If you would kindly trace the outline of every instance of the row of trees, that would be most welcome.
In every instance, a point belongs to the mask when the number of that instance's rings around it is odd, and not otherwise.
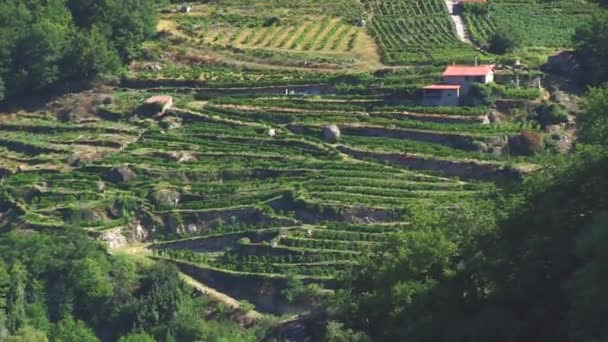
[[[344,279],[345,290],[337,294],[334,306],[348,327],[364,332],[374,340],[447,341],[602,341],[608,338],[605,328],[608,301],[602,289],[608,286],[605,275],[608,268],[606,249],[608,242],[608,180],[605,175],[608,164],[608,86],[591,90],[587,100],[585,114],[580,117],[580,143],[573,155],[556,157],[542,170],[531,176],[514,192],[488,203],[460,204],[446,214],[423,210],[414,219],[416,229],[397,233],[389,244],[367,262],[361,271]],[[343,328],[336,330],[334,325],[334,334],[341,336],[358,336],[356,340],[365,341],[366,337]]]
[[[226,341],[250,341],[254,339],[253,332],[242,331],[235,323],[220,320],[214,321],[205,321],[202,313],[213,308],[201,298],[196,298],[192,289],[181,280],[175,266],[161,262],[150,266],[139,265],[126,258],[108,256],[102,246],[88,237],[81,229],[61,229],[54,232],[11,232],[0,235],[0,341],[23,341],[92,342],[101,340],[126,342],[219,340]]]
[[[58,0],[54,1],[32,0],[5,0],[0,3],[0,98],[41,91],[60,81],[89,79],[99,76],[107,76],[116,74],[124,63],[137,56],[141,42],[155,33],[157,19],[155,7],[169,0]]]

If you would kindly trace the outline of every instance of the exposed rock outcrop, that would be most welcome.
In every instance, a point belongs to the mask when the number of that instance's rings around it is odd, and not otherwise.
[[[107,244],[109,249],[114,249],[126,246],[128,242],[126,238],[122,233],[121,228],[114,228],[116,229],[105,230],[99,237],[99,239]]]
[[[127,183],[131,181],[136,178],[136,174],[129,166],[123,165],[118,167],[114,168],[108,172],[107,177],[111,182],[116,183]]]

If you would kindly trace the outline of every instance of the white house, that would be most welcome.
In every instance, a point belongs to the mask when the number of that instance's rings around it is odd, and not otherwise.
[[[461,65],[455,65],[451,66],[448,66],[443,73],[443,83],[453,85],[460,85],[462,93],[466,94],[473,83],[478,83],[487,84],[493,82],[494,78],[494,65],[465,66]]]
[[[455,106],[459,105],[461,87],[460,85],[440,84],[436,84],[423,87],[423,104],[429,106]]]

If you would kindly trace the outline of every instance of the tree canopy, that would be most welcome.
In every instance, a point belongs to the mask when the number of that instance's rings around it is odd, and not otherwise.
[[[573,39],[582,61],[582,77],[584,81],[593,85],[598,85],[604,82],[608,81],[608,15],[601,13],[593,17],[593,20],[578,28]]]
[[[34,92],[43,90],[59,81],[73,79],[87,79],[114,74],[119,70],[121,63],[136,57],[141,42],[155,33],[157,19],[155,9],[160,0],[133,0],[129,1],[113,0],[70,0],[50,1],[28,0],[7,0],[0,2],[0,99],[29,92]]]

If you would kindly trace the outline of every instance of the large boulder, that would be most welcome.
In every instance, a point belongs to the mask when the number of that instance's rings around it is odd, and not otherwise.
[[[150,194],[150,200],[154,202],[157,207],[163,207],[174,206],[178,204],[181,196],[180,192],[174,189],[158,189]]]
[[[128,183],[136,178],[136,174],[129,166],[124,165],[111,169],[107,176],[108,180],[114,183]]]
[[[106,230],[99,236],[99,240],[105,242],[110,250],[113,249],[122,247],[127,246],[128,242],[126,238],[122,233],[121,228],[116,228],[114,229]]]
[[[328,125],[323,128],[323,133],[322,131],[323,138],[326,142],[330,142],[334,143],[338,141],[341,135],[341,134],[340,130],[338,126],[334,124],[330,125]]]

